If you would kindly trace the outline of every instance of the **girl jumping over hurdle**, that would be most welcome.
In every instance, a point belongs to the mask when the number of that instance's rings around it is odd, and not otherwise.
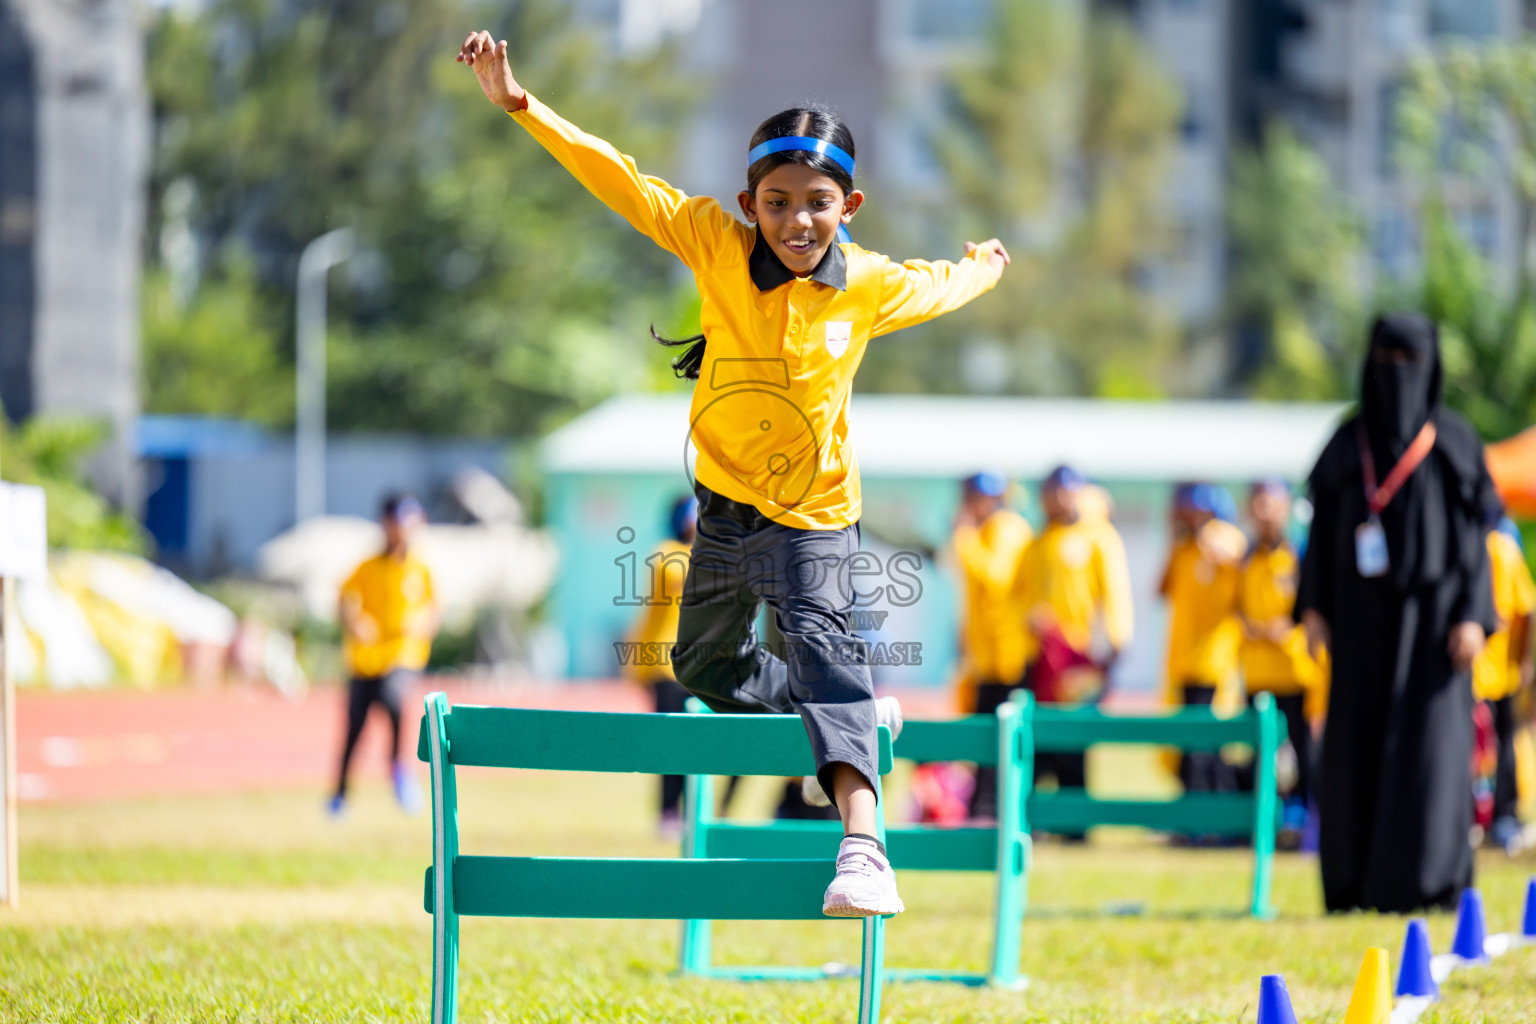
[[[877,828],[877,725],[899,732],[902,714],[894,698],[874,698],[866,644],[850,629],[861,503],[858,467],[848,436],[851,382],[869,340],[953,310],[995,286],[1010,257],[998,240],[968,245],[960,262],[896,262],[847,241],[846,230],[865,198],[854,186],[854,140],[844,123],[822,109],[788,109],[768,119],[754,133],[746,153],[747,187],[737,195],[745,225],[708,197],[691,197],[638,170],[631,159],[559,117],[513,79],[505,43],[481,31],[467,37],[456,60],[472,67],[487,98],[504,109],[592,193],[692,270],[701,293],[703,333],[673,365],[696,381],[690,418],[699,514],[672,661],[678,682],[717,712],[799,713],[815,754],[817,776],[806,780],[810,796],[836,803],[846,831],[822,909],[829,916],[861,918],[904,910]],[[787,645],[782,660],[763,649],[752,624],[762,602],[771,606]],[[867,605],[875,581],[861,578],[859,593]]]

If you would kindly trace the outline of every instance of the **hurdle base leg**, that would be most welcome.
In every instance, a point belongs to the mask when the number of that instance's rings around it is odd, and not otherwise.
[[[865,917],[863,924],[863,944],[860,974],[861,981],[858,1020],[860,1024],[878,1024],[880,1016],[881,992],[883,976],[885,917]]]
[[[680,946],[679,974],[686,977],[690,976],[703,977],[715,976],[711,965],[712,953],[712,922],[705,920],[687,920],[682,923],[682,934]]]

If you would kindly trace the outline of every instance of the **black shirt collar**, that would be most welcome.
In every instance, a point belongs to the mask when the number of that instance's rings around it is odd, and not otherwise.
[[[774,252],[759,230],[749,260],[749,272],[754,285],[763,293],[796,279],[794,275]],[[823,258],[808,278],[839,290],[846,290],[847,265],[845,256],[839,243],[834,242],[828,249]]]

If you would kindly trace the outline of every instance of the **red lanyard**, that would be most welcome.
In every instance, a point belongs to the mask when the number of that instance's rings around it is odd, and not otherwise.
[[[1434,446],[1436,438],[1436,429],[1433,422],[1426,422],[1409,446],[1391,469],[1385,481],[1378,487],[1374,460],[1363,421],[1357,429],[1357,441],[1361,457],[1366,498],[1373,518],[1379,516],[1409,477],[1418,467]]]

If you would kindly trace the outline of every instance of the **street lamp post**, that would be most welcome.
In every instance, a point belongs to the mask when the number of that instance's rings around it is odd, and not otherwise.
[[[297,348],[295,467],[295,523],[324,514],[326,502],[326,290],[328,269],[347,259],[352,254],[354,237],[350,228],[331,231],[312,240],[302,252],[298,265],[296,326]]]

